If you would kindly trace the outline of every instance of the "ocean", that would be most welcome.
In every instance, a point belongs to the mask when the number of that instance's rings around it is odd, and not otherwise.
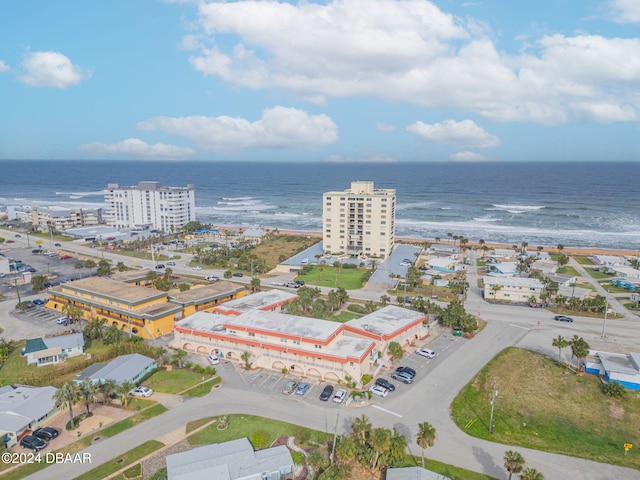
[[[347,189],[354,180],[372,180],[377,188],[393,188],[397,190],[396,236],[448,240],[448,233],[463,236],[473,242],[483,239],[487,242],[552,246],[609,248],[640,251],[640,163],[456,163],[304,163],[89,161],[23,161],[0,161],[0,206],[27,205],[82,207],[104,207],[103,190],[109,182],[132,186],[141,181],[158,181],[167,186],[196,185],[196,213],[199,221],[216,225],[258,226],[283,230],[322,231],[322,192]]]

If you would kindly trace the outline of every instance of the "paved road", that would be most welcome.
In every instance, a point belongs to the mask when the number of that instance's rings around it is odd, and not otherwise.
[[[569,325],[558,325],[549,313],[541,310],[484,303],[477,285],[475,272],[472,268],[469,277],[470,288],[466,305],[469,312],[479,312],[488,323],[487,327],[471,341],[460,341],[434,359],[427,377],[415,383],[406,395],[389,396],[384,403],[356,408],[335,409],[312,403],[298,402],[288,398],[245,388],[234,378],[206,397],[188,400],[177,405],[168,412],[87,449],[92,456],[92,464],[59,464],[28,477],[32,479],[72,478],[151,439],[157,439],[182,429],[186,422],[208,416],[233,413],[261,415],[329,432],[333,431],[338,411],[340,412],[339,433],[347,433],[353,419],[365,413],[375,426],[395,427],[410,439],[410,452],[419,455],[421,450],[413,441],[419,422],[428,421],[437,428],[438,441],[427,453],[427,457],[501,478],[507,478],[502,466],[504,451],[511,447],[467,436],[453,423],[449,415],[449,407],[454,397],[491,358],[508,346],[517,345],[552,354],[551,339],[559,334],[570,336],[575,333],[585,337],[589,343],[600,342],[610,351],[636,349],[640,344],[637,322],[627,317],[609,323],[607,327],[608,337],[598,336],[598,320],[576,317],[576,322]],[[544,473],[546,479],[598,480],[603,479],[640,479],[639,471],[517,447],[529,464]],[[359,291],[361,295],[373,298],[376,292]]]

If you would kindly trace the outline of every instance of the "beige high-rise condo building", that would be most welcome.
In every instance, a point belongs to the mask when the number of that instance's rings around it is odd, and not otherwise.
[[[135,186],[120,186],[116,184],[108,184],[105,194],[105,201],[107,205],[106,221],[108,225],[121,229],[141,230],[146,229],[156,229],[169,233],[182,227],[188,223],[196,220],[195,211],[195,200],[194,185],[190,184],[185,187],[164,187],[158,182],[144,181]]]
[[[351,183],[351,188],[343,191],[326,192],[323,196],[323,248],[325,253],[337,253],[341,252],[352,255],[374,256],[384,258],[388,256],[394,248],[395,226],[396,189],[375,189],[373,181],[356,181]]]

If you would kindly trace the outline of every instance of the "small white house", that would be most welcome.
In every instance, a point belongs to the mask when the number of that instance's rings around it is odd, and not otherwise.
[[[600,375],[610,382],[616,382],[631,390],[640,390],[640,353],[618,354],[596,351],[590,351],[589,355],[586,360],[585,371],[589,373]]]
[[[28,339],[22,353],[27,359],[27,364],[34,364],[38,366],[42,366],[56,364],[70,357],[78,356],[84,354],[84,338],[82,333],[74,333],[49,337]]]
[[[4,439],[6,445],[9,449],[16,444],[19,438],[25,431],[38,428],[45,422],[58,413],[54,399],[57,389],[51,386],[39,387],[21,386],[17,387],[3,386],[0,390],[0,438]]]

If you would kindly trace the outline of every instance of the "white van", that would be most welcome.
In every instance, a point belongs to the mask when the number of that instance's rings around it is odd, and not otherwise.
[[[309,258],[304,258],[301,262],[302,265],[305,265],[309,263]]]

